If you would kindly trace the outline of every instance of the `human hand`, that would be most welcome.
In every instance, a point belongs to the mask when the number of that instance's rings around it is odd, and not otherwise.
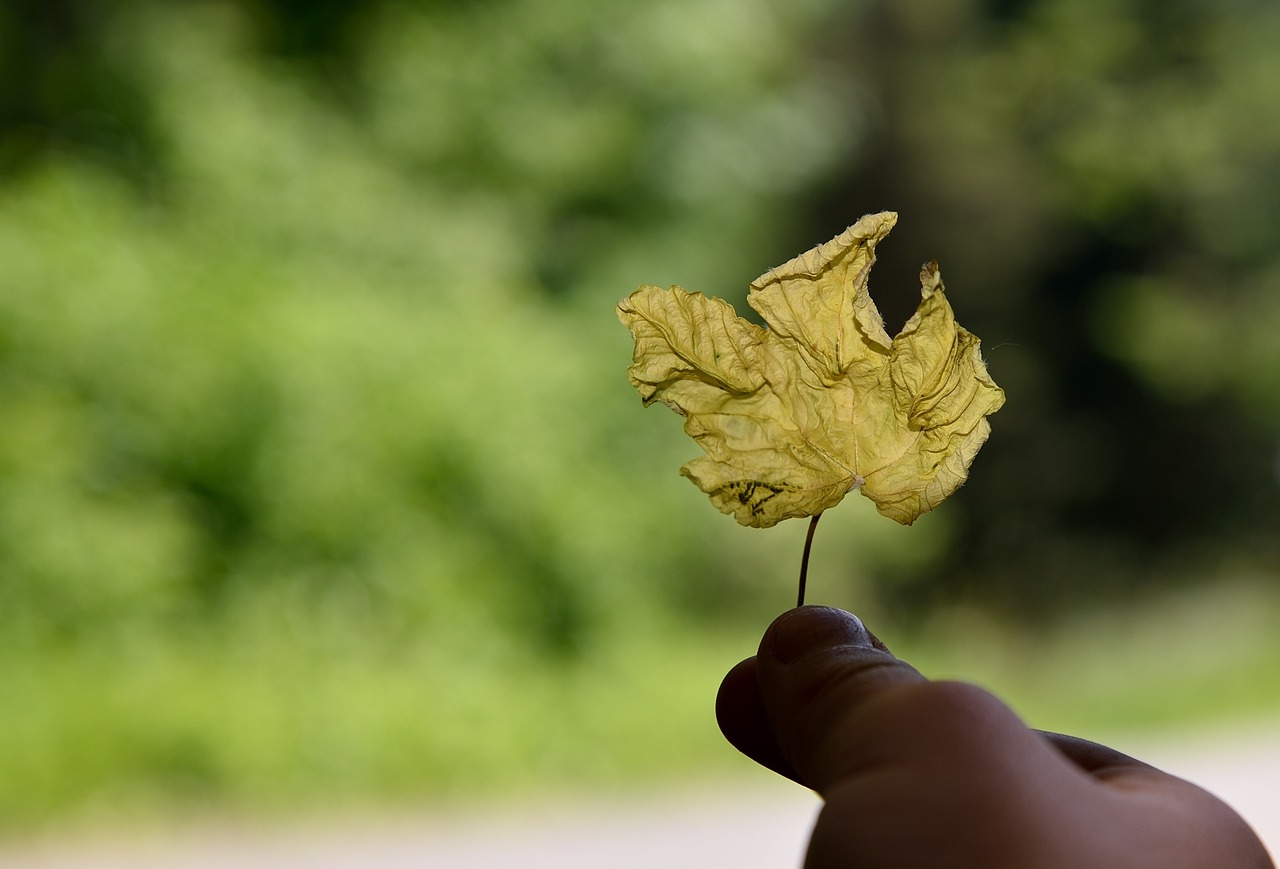
[[[949,867],[981,869],[1129,869],[1275,869],[1259,839],[1234,811],[1206,791],[1107,747],[1070,737],[1031,730],[993,694],[966,683],[929,681],[895,656],[851,614],[831,608],[807,606],[784,613],[766,631],[757,655],[732,668],[720,687],[715,711],[723,733],[735,747],[762,765],[817,791],[825,801],[810,842],[805,869]]]

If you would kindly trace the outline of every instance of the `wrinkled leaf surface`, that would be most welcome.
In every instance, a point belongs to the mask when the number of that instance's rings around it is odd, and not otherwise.
[[[876,246],[896,223],[896,213],[867,215],[839,236],[766,273],[751,284],[748,301],[769,326],[765,329],[738,317],[730,304],[676,287],[644,286],[618,305],[618,316],[634,335],[636,349],[627,375],[646,405],[658,400],[685,417],[684,429],[707,453],[680,469],[722,510],[746,526],[769,527],[786,518],[810,516],[833,506],[857,488],[884,514],[906,525],[936,506],[961,485],[990,428],[986,417],[1000,408],[1005,396],[988,375],[976,337],[957,325],[935,262],[921,270],[922,297],[916,312],[892,341],[866,287]]]

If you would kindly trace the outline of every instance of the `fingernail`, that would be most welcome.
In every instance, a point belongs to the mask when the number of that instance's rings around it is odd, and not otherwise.
[[[761,651],[769,654],[783,664],[788,664],[817,649],[839,646],[875,648],[873,638],[857,616],[842,610],[828,607],[805,606],[791,610],[778,617],[768,629]]]

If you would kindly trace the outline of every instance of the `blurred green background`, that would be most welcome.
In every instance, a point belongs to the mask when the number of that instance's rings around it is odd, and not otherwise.
[[[793,598],[804,522],[764,532],[736,527],[675,471],[698,451],[665,409],[645,411],[624,378],[632,343],[611,309],[640,283],[677,284],[742,303],[749,280],[877,209],[902,214],[871,281],[893,332],[915,306],[919,263],[939,259],[960,321],[983,338],[990,370],[1009,396],[968,484],[942,508],[904,530],[852,497],[824,522],[816,541],[809,599],[854,610],[929,674],[972,677],[1004,693],[1034,725],[1069,730],[1195,723],[1280,709],[1280,51],[1280,7],[1268,0],[495,0],[491,2],[8,0],[0,19],[0,829],[201,811],[287,812],[592,787],[744,771],[711,719],[716,684]]]

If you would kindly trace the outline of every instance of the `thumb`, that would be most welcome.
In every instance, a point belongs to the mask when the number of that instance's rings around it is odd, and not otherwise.
[[[856,781],[864,771],[892,769],[927,780],[944,773],[959,781],[989,781],[1006,773],[1030,776],[1065,774],[1073,765],[1038,734],[1033,733],[997,697],[970,684],[929,681],[911,666],[895,657],[854,615],[831,607],[797,607],[778,617],[764,635],[757,655],[739,664],[726,676],[717,698],[717,718],[727,739],[752,759],[828,797],[839,784]]]
[[[788,611],[772,622],[761,642],[754,666],[760,701],[779,753],[797,780],[822,793],[870,762],[866,752],[876,747],[868,728],[881,701],[906,688],[927,683],[924,677],[910,665],[896,658],[853,614],[833,608],[809,606]]]

